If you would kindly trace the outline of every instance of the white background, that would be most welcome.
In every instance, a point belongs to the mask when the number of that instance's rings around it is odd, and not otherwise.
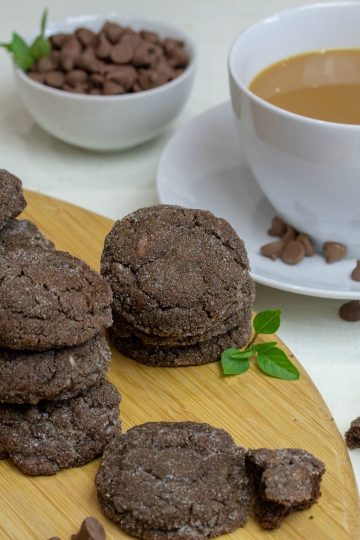
[[[35,125],[24,109],[15,90],[10,59],[5,51],[0,50],[0,168],[7,168],[24,180],[25,187],[67,200],[113,218],[118,218],[135,209],[156,202],[155,180],[156,166],[163,147],[176,129],[201,112],[229,98],[226,62],[228,49],[234,39],[245,27],[272,12],[306,3],[294,0],[116,0],[40,0],[0,0],[0,41],[8,40],[13,29],[24,35],[36,32],[44,5],[49,7],[49,20],[55,21],[69,14],[108,13],[114,10],[160,18],[180,26],[192,35],[198,46],[199,62],[194,89],[186,107],[171,129],[155,140],[129,151],[106,154],[89,153],[66,145],[52,138]],[[298,296],[262,286],[257,286],[256,310],[278,308],[283,308],[283,321],[279,334],[307,370],[327,402],[341,433],[346,430],[351,420],[360,414],[360,323],[345,323],[338,318],[337,311],[342,302]],[[360,449],[350,452],[357,478],[360,483]]]

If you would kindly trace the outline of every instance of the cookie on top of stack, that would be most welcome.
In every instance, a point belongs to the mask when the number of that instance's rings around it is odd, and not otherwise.
[[[249,273],[249,264],[244,244],[229,223],[207,211],[189,209],[168,205],[157,205],[138,210],[115,223],[105,242],[101,263],[101,272],[110,285],[113,293],[113,314],[114,322],[111,333],[116,346],[124,354],[140,362],[155,366],[182,366],[197,365],[218,360],[223,350],[233,346],[241,347],[249,341],[251,333],[251,314],[254,297],[254,285]]]
[[[102,331],[111,324],[111,290],[102,277],[80,260],[67,253],[55,250],[53,245],[31,221],[15,219],[26,205],[22,192],[20,180],[6,171],[0,169],[0,458],[8,458],[28,475],[55,474],[60,468],[81,465],[101,454],[106,444],[119,431],[120,423],[118,418],[120,397],[117,391],[105,378],[110,362],[110,351]]]

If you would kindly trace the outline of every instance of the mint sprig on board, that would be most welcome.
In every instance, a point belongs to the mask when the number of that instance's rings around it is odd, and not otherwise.
[[[28,45],[22,37],[14,31],[10,43],[0,43],[0,46],[12,54],[14,62],[19,68],[25,71],[28,71],[38,59],[49,56],[51,49],[51,45],[49,41],[45,36],[47,17],[47,9],[45,9],[41,17],[40,30],[40,35],[36,37],[32,44]]]
[[[267,310],[257,314],[253,321],[254,335],[250,343],[243,349],[230,348],[225,350],[222,354],[221,359],[221,363],[224,375],[239,375],[244,373],[250,368],[250,360],[254,359],[260,370],[267,375],[284,380],[296,380],[301,376],[298,370],[292,363],[285,353],[277,346],[277,342],[256,343],[258,336],[262,334],[272,334],[278,330],[281,322],[281,310]]]

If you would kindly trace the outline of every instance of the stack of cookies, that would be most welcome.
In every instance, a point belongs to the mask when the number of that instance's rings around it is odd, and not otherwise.
[[[15,219],[25,206],[20,180],[0,169],[0,445],[0,458],[8,458],[28,475],[55,474],[60,468],[81,465],[101,454],[105,446],[119,430],[119,410],[120,396],[116,390],[105,378],[110,362],[110,351],[102,331],[111,324],[111,292],[108,284],[82,261],[66,253],[55,250],[52,242],[45,238],[33,223]]]
[[[251,333],[251,314],[254,297],[254,285],[249,273],[249,264],[244,244],[229,223],[206,211],[189,209],[167,205],[157,205],[138,210],[116,223],[106,238],[102,259],[101,272],[111,287],[113,294],[113,324],[111,333],[116,346],[122,353],[140,362],[154,366],[180,366],[197,365],[218,360],[223,350],[230,347],[241,347],[249,341]]]

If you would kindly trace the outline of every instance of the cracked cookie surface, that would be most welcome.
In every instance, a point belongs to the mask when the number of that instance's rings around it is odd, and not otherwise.
[[[6,221],[16,217],[23,211],[26,206],[26,202],[23,195],[22,188],[22,181],[15,176],[4,169],[0,169],[0,229]]]
[[[99,501],[104,513],[130,535],[140,538],[158,540],[163,539],[186,540],[190,538],[198,540],[217,536],[245,525],[247,519],[250,496],[250,486],[245,470],[245,449],[237,447],[231,437],[224,430],[215,428],[209,425],[192,422],[155,422],[138,426],[115,438],[106,448],[96,480]]]
[[[54,249],[54,245],[52,241],[45,237],[34,223],[29,220],[20,220],[14,219],[8,221],[0,230],[0,254],[12,249],[19,247],[26,248],[39,248],[47,250]]]
[[[66,348],[40,352],[32,351],[12,351],[8,349],[0,349],[0,402],[9,403],[27,403],[35,404],[42,400],[63,400],[77,395],[98,383],[104,378],[110,364],[111,352],[104,334],[98,334],[83,344]]]
[[[90,339],[102,329],[111,325],[112,319],[110,306],[112,294],[105,280],[84,262],[68,253],[52,250],[15,248],[5,253],[0,259],[0,347],[21,350],[45,350],[81,344]]]
[[[0,454],[2,458],[8,457],[23,473],[30,475],[53,475],[62,468],[80,466],[101,455],[106,445],[120,431],[119,410],[119,405],[121,398],[116,388],[107,381],[104,381],[77,397],[62,401],[45,401],[35,405],[0,405]]]
[[[224,320],[234,312],[243,294],[242,285],[249,277],[249,265],[244,244],[230,225],[225,221],[206,211],[189,209],[168,205],[158,205],[138,210],[115,224],[106,239],[102,259],[101,271],[112,288],[117,311],[129,323],[141,332],[165,337],[172,336],[189,336],[211,330],[215,323]],[[253,289],[246,294],[253,295]]]

